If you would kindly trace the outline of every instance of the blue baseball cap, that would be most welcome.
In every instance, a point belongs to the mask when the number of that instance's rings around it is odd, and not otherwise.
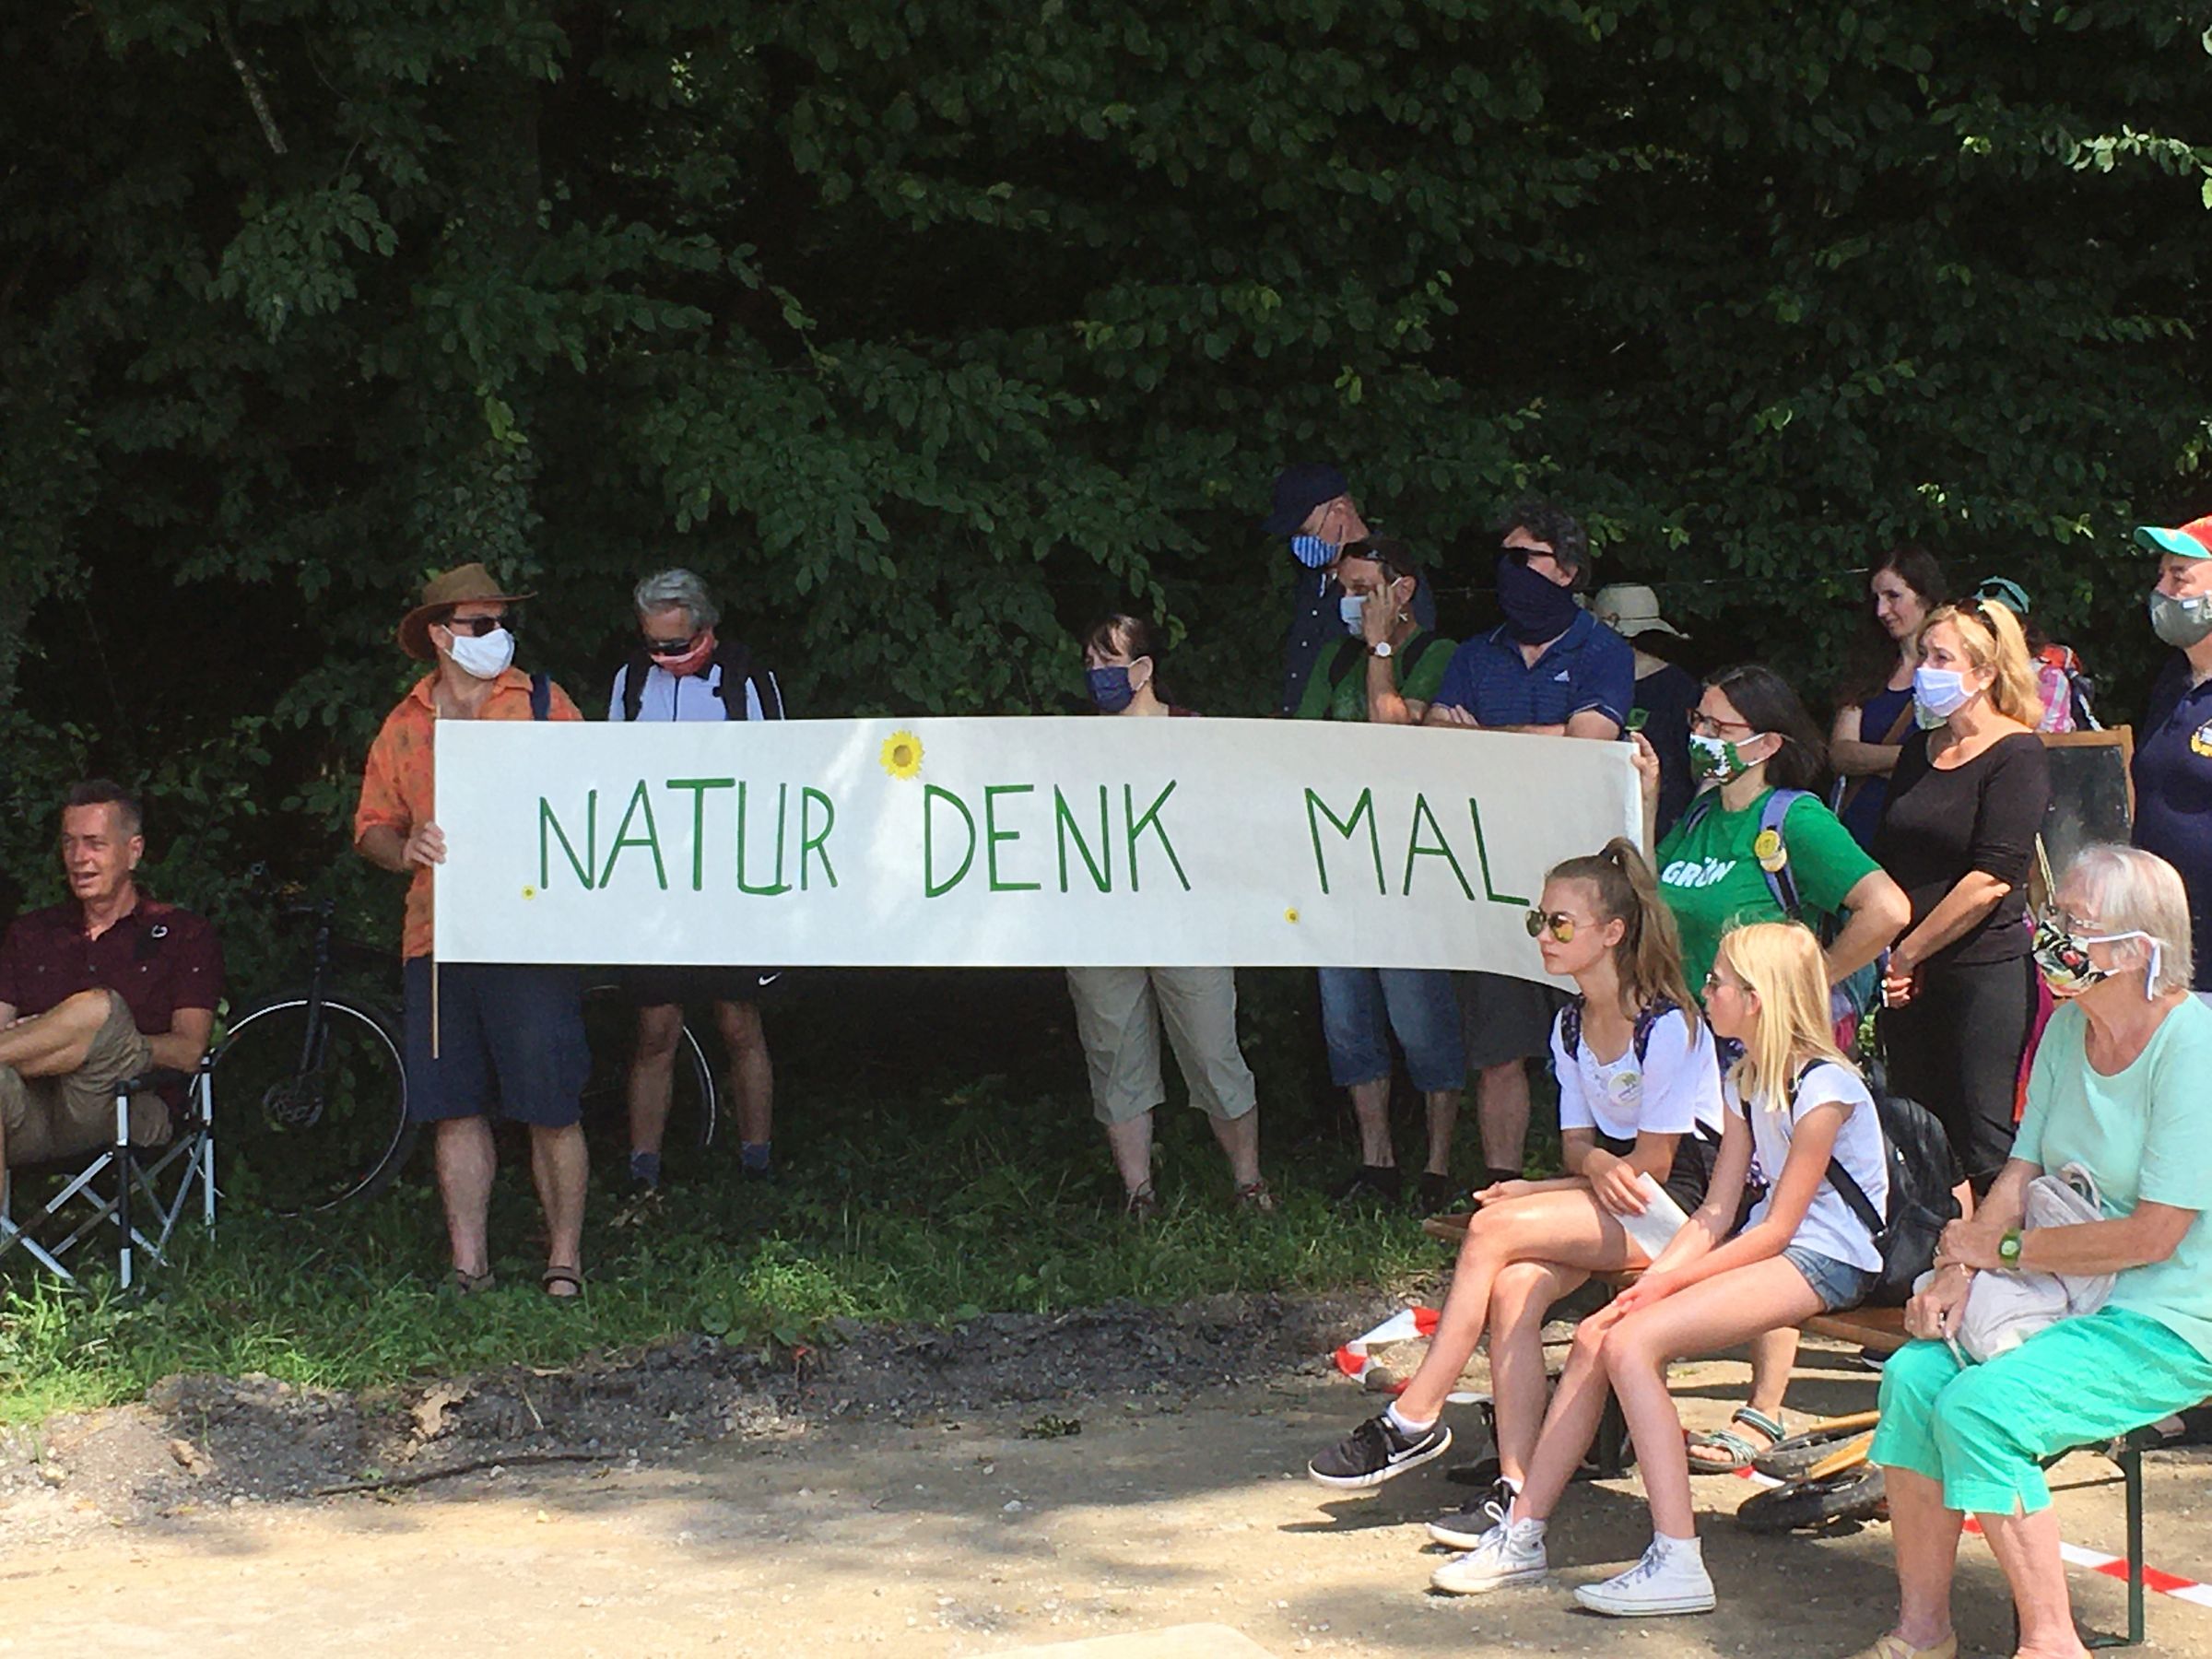
[[[1284,537],[1297,533],[1314,508],[1348,493],[1348,483],[1339,469],[1328,464],[1302,463],[1284,467],[1274,480],[1272,512],[1261,522],[1264,534]]]

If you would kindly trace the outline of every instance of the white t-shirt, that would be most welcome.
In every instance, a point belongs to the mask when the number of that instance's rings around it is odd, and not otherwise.
[[[1814,1066],[1796,1088],[1790,1115],[1767,1109],[1763,1091],[1747,1115],[1732,1077],[1723,1085],[1726,1110],[1747,1120],[1754,1145],[1753,1178],[1764,1177],[1769,1190],[1747,1218],[1747,1226],[1763,1220],[1771,1208],[1773,1188],[1786,1161],[1796,1118],[1823,1104],[1842,1103],[1847,1112],[1834,1142],[1834,1155],[1879,1215],[1887,1216],[1889,1192],[1888,1162],[1877,1113],[1863,1079],[1850,1067],[1831,1062]],[[1872,1272],[1883,1265],[1869,1231],[1824,1175],[1809,1207],[1790,1242]]]
[[[1717,1138],[1723,1125],[1719,1067],[1712,1034],[1701,1019],[1692,1026],[1680,1010],[1669,1010],[1652,1023],[1641,1064],[1632,1041],[1616,1060],[1603,1064],[1596,1058],[1585,1030],[1572,1057],[1566,1053],[1562,1034],[1564,1014],[1555,1022],[1550,1041],[1553,1064],[1559,1085],[1560,1129],[1593,1129],[1616,1139],[1633,1140],[1640,1131],[1664,1135],[1688,1135],[1701,1126]]]

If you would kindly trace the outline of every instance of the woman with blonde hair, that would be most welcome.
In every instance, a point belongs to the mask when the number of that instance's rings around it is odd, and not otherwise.
[[[1703,1203],[1723,1130],[1716,1046],[1684,977],[1679,935],[1650,866],[1633,842],[1618,838],[1598,853],[1568,860],[1550,870],[1529,922],[1548,972],[1573,979],[1581,994],[1557,1016],[1549,1043],[1559,1084],[1563,1177],[1498,1182],[1481,1191],[1426,1359],[1395,1403],[1309,1462],[1312,1478],[1339,1489],[1373,1487],[1443,1453],[1452,1439],[1440,1416],[1465,1365],[1488,1330],[1499,1473],[1488,1496],[1430,1529],[1440,1541],[1470,1547],[1503,1512],[1523,1477],[1544,1417],[1547,1374],[1541,1331],[1548,1309],[1596,1272],[1645,1267],[1663,1247],[1665,1218],[1676,1222]],[[1647,1177],[1670,1202],[1658,1205]]]
[[[1974,1514],[2012,1591],[2020,1654],[2080,1659],[2044,1461],[2065,1447],[2119,1437],[2212,1394],[2212,1009],[2190,996],[2192,931],[2184,887],[2171,865],[2140,850],[2106,845],[2086,849],[2064,876],[2035,933],[2034,961],[2060,1004],[2039,1047],[2013,1156],[1973,1217],[1946,1229],[1933,1277],[1904,1312],[1912,1342],[1885,1365],[1873,1461],[1885,1468],[1900,1594],[1898,1621],[1861,1659],[1956,1659],[1950,1597],[1965,1515]],[[2112,1277],[2102,1306],[2053,1323],[1970,1366],[1957,1345],[1971,1287],[1983,1273]],[[2064,1225],[2030,1225],[2028,1193],[2037,1176],[2078,1169],[2094,1183],[2097,1218]]]
[[[1985,1192],[2009,1154],[2018,1076],[2037,1005],[2026,921],[2027,877],[2051,793],[2045,753],[2035,729],[2042,709],[2018,618],[2003,604],[1972,600],[1932,611],[1921,630],[1914,694],[1923,729],[1904,743],[1872,851],[1912,902],[1912,922],[1892,949],[1883,986],[1886,1008],[1881,1018],[1891,1088],[1924,1104],[1939,1119],[1975,1193]]]
[[[1633,1440],[1654,1527],[1651,1547],[1629,1571],[1574,1592],[1583,1607],[1619,1618],[1710,1611],[1716,1602],[1696,1535],[1684,1432],[1665,1377],[1670,1359],[1734,1347],[1772,1328],[1855,1305],[1876,1280],[1881,1262],[1873,1239],[1828,1179],[1832,1158],[1880,1211],[1888,1206],[1887,1158],[1877,1116],[1864,1081],[1835,1048],[1822,952],[1814,935],[1795,923],[1757,923],[1726,934],[1705,987],[1707,1018],[1715,1035],[1739,1041],[1745,1053],[1724,1079],[1723,1139],[1705,1200],[1637,1283],[1580,1324],[1521,1490],[1505,1516],[1466,1554],[1437,1570],[1431,1583],[1446,1592],[1477,1593],[1542,1577],[1547,1570],[1544,1536],[1548,1518],[1596,1431],[1608,1389],[1618,1395]],[[1754,1158],[1770,1182],[1739,1231],[1735,1226]]]

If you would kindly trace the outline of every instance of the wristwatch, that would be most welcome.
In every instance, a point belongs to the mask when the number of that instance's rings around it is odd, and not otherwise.
[[[2018,1270],[2022,1250],[2022,1231],[2017,1228],[2006,1231],[1999,1240],[1996,1252],[2001,1267],[2006,1271]]]
[[[1369,647],[1371,655],[1382,659],[1390,659],[1394,654],[1394,648],[1388,640],[1376,642]]]

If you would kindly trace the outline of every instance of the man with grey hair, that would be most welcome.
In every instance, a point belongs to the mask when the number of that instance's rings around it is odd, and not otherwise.
[[[741,1171],[750,1178],[771,1181],[772,1068],[759,1006],[761,991],[778,977],[775,971],[747,966],[631,968],[623,979],[637,1013],[636,1044],[628,1081],[631,1179],[648,1194],[658,1188],[676,1059],[687,1004],[711,1003],[730,1060],[728,1082],[739,1126]],[[718,640],[719,608],[700,576],[677,567],[647,576],[632,591],[641,641],[615,677],[610,697],[609,721],[759,721],[786,717],[780,686],[742,642]]]

